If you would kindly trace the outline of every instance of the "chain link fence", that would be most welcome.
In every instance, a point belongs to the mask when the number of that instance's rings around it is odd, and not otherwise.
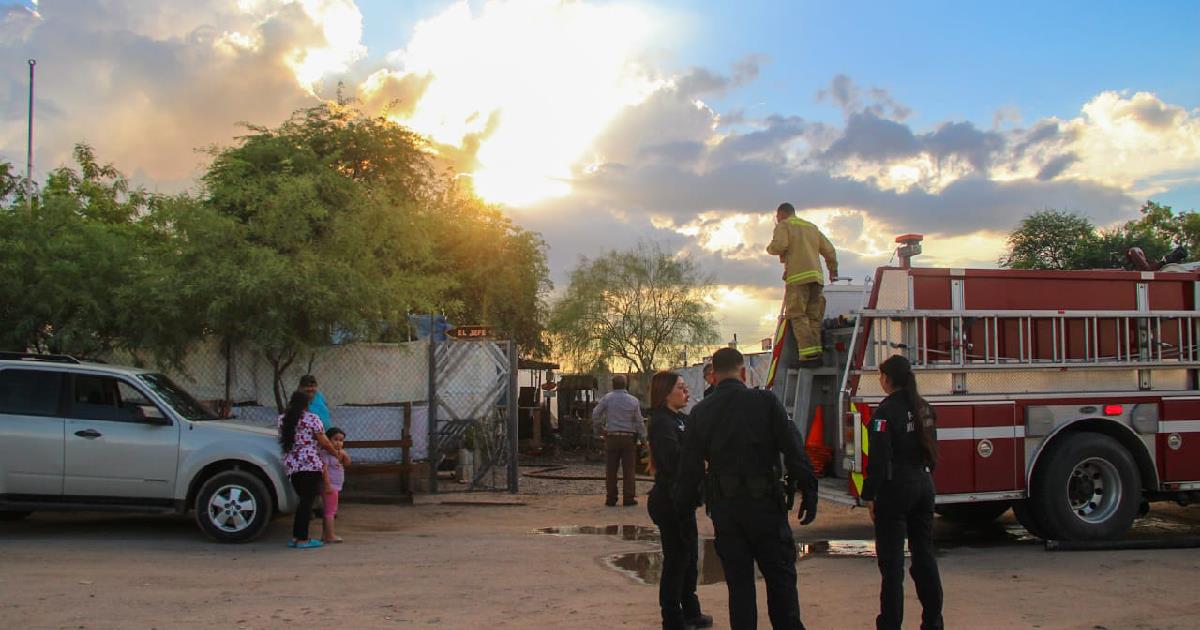
[[[516,491],[514,428],[510,428],[508,405],[515,385],[515,348],[508,342],[481,341],[413,342],[388,344],[359,343],[314,348],[276,364],[252,344],[232,346],[210,339],[196,345],[178,366],[156,366],[224,418],[247,425],[275,429],[279,413],[304,375],[313,374],[330,408],[331,424],[345,431],[348,451],[360,472],[400,472],[402,491],[407,491],[409,472],[415,488],[436,491],[487,489]],[[134,357],[120,354],[105,358],[113,363],[135,365]],[[432,415],[428,401],[433,397],[438,403]]]

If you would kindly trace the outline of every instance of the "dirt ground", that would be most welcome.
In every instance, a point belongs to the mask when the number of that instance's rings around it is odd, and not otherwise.
[[[651,525],[644,506],[604,508],[601,482],[532,480],[518,496],[492,494],[420,496],[415,506],[345,504],[337,526],[346,543],[314,550],[286,549],[291,519],[277,519],[260,541],[238,546],[215,545],[203,537],[189,518],[98,514],[36,514],[21,523],[0,523],[0,628],[381,628],[404,627],[475,628],[613,628],[650,629],[659,627],[655,587],[613,567],[613,555],[650,551],[621,566],[654,569],[654,541],[624,539],[619,535],[552,536],[534,530],[558,526]],[[1195,589],[1200,577],[1200,549],[1047,553],[1039,542],[1022,536],[1008,514],[997,527],[968,532],[938,521],[948,628],[1196,628]],[[878,576],[873,558],[860,556],[871,533],[866,511],[825,501],[813,526],[795,526],[798,541],[817,544],[798,565],[803,618],[810,629],[872,627],[877,604]],[[1180,537],[1200,535],[1200,509],[1161,504],[1137,527],[1134,535]],[[726,593],[714,555],[702,559],[710,582],[698,589],[703,605],[717,620],[716,628],[727,628]],[[916,628],[920,609],[909,583],[906,627]],[[711,522],[700,513],[701,536],[712,536]],[[761,627],[769,627],[760,581]]]

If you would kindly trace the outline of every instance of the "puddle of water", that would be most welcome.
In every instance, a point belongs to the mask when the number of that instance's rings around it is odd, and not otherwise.
[[[638,541],[658,543],[660,539],[658,528],[635,525],[609,525],[607,526],[562,526],[537,529],[534,533],[565,537],[585,535],[606,535],[629,541]]]
[[[615,554],[605,559],[606,565],[643,584],[650,585],[658,584],[662,571],[663,555],[660,550]],[[874,542],[866,540],[832,540],[797,544],[797,562],[820,556],[838,558],[875,558]],[[702,585],[722,583],[724,579],[724,574],[713,539],[702,539],[699,549],[698,574],[698,583]]]
[[[533,530],[537,534],[565,537],[591,535],[604,535],[627,541],[647,542],[657,547],[660,540],[658,528],[636,525],[610,525],[606,526],[566,526],[550,527]],[[604,560],[606,565],[643,584],[656,585],[659,581],[662,569],[663,555],[660,549],[611,555]],[[875,558],[874,542],[870,540],[831,540],[797,544],[798,561],[818,556],[841,558]],[[698,584],[716,584],[724,581],[724,575],[713,538],[706,538],[699,541]]]

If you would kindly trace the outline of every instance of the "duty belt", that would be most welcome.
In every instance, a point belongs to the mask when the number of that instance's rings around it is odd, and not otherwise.
[[[608,436],[609,435],[637,436],[638,434],[636,432],[628,431],[611,431],[607,431]]]

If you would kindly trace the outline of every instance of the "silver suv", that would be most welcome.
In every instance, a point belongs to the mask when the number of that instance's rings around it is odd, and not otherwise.
[[[38,510],[82,510],[170,512],[183,514],[192,509],[200,529],[219,542],[246,542],[262,534],[274,514],[292,512],[296,502],[281,461],[275,432],[220,420],[164,375],[146,370],[79,361],[67,356],[0,353],[0,520],[19,520]]]

